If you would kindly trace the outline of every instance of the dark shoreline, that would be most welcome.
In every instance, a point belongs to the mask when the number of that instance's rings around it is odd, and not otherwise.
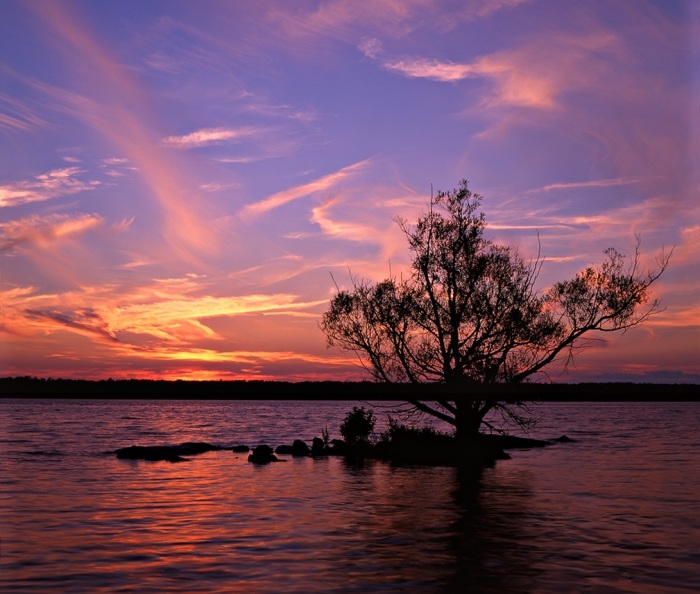
[[[389,401],[453,399],[455,395],[471,391],[477,399],[508,401],[569,402],[673,402],[700,401],[700,391],[697,384],[609,383],[481,385],[455,387],[437,384],[383,384],[371,382],[337,382],[219,381],[114,380],[88,380],[19,378],[0,378],[0,398],[66,398],[89,399],[181,399],[224,400],[288,400]]]

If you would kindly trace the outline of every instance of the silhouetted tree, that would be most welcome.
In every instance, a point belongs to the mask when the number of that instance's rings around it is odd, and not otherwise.
[[[353,352],[375,380],[386,382],[440,382],[448,385],[443,400],[410,400],[414,408],[454,425],[458,439],[475,437],[482,425],[495,429],[485,418],[490,411],[499,412],[504,419],[525,427],[532,420],[525,402],[506,402],[479,394],[479,385],[523,382],[543,373],[547,366],[563,357],[569,364],[577,352],[591,343],[590,331],[626,331],[660,310],[657,300],[650,302],[649,288],[666,269],[672,252],[659,254],[656,271],[640,272],[638,237],[633,261],[626,266],[624,256],[610,247],[602,263],[579,272],[573,279],[557,283],[543,292],[535,287],[542,264],[540,256],[526,263],[512,247],[498,245],[484,237],[485,217],[479,210],[482,197],[470,191],[465,179],[456,190],[438,193],[414,226],[399,218],[397,222],[407,238],[413,262],[408,278],[389,278],[376,284],[354,277],[352,290],[338,290],[320,324],[329,345]]]

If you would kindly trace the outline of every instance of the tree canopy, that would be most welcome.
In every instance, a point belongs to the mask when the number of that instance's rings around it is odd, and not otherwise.
[[[608,248],[601,264],[585,268],[572,279],[559,282],[544,290],[535,286],[544,261],[540,255],[526,262],[512,247],[497,244],[485,237],[486,221],[480,210],[482,196],[471,192],[465,179],[454,191],[440,192],[431,200],[429,211],[420,216],[414,226],[399,217],[397,222],[406,237],[413,262],[407,278],[389,278],[377,283],[353,277],[351,290],[338,290],[320,323],[328,344],[356,354],[361,365],[378,381],[422,383],[437,382],[448,384],[445,400],[412,400],[413,407],[456,426],[457,436],[475,435],[483,424],[494,428],[485,418],[490,411],[499,411],[504,418],[524,426],[531,420],[525,403],[504,402],[479,396],[479,384],[524,382],[546,373],[547,366],[563,358],[568,365],[578,351],[591,344],[591,331],[614,332],[637,326],[660,309],[658,300],[651,300],[649,288],[666,269],[672,252],[659,254],[657,270],[641,271],[639,237],[631,262],[613,248]]]

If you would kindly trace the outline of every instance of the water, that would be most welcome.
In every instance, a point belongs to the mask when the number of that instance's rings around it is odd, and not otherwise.
[[[571,436],[576,442],[511,453],[513,457],[477,474],[450,468],[396,467],[379,461],[354,466],[341,459],[295,459],[260,467],[248,463],[246,455],[214,450],[181,464],[120,460],[103,452],[124,446],[206,441],[220,445],[289,443],[296,438],[309,440],[326,427],[338,438],[338,425],[354,403],[296,402],[2,400],[0,406],[0,592],[314,592],[687,593],[700,591],[700,403],[600,404],[553,403],[539,406],[539,437]]]

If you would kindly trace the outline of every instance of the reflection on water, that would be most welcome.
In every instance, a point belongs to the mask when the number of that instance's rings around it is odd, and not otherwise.
[[[550,436],[566,433],[579,440],[572,444],[522,452],[483,471],[397,466],[371,460],[358,466],[339,459],[293,459],[263,467],[248,464],[246,455],[215,450],[178,464],[117,459],[102,452],[134,443],[157,444],[201,440],[223,445],[291,442],[293,438],[318,436],[322,427],[337,428],[350,403],[133,402],[4,402],[0,403],[0,531],[2,535],[1,591],[140,592],[557,592],[694,592],[698,583],[700,528],[698,464],[700,453],[693,431],[700,419],[700,407],[694,404],[641,409],[635,405],[552,405],[542,413]]]

